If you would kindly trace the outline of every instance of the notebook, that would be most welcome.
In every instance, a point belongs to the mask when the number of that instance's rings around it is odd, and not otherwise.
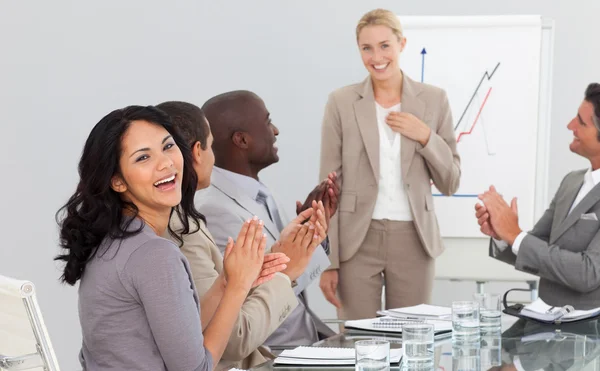
[[[548,305],[540,298],[539,298],[521,309],[519,314],[522,316],[534,319],[543,322],[554,322],[558,321],[563,322],[572,322],[595,317],[600,315],[600,308],[597,308],[589,310],[575,310],[572,306],[568,305],[561,307],[556,307]]]
[[[443,320],[432,319],[420,320],[404,320],[388,316],[368,319],[345,321],[344,326],[347,328],[351,328],[369,331],[381,332],[402,333],[402,324],[423,323],[434,324],[434,334],[439,335],[437,334],[451,333],[452,329],[452,322]]]
[[[451,320],[452,311],[450,307],[437,306],[425,304],[421,304],[416,306],[407,307],[391,309],[382,312],[382,314],[399,318],[404,318],[409,319],[413,318],[432,319],[440,319]]]
[[[299,365],[355,365],[355,352],[354,348],[315,347],[301,346],[294,349],[289,349],[285,350],[274,360],[274,364]],[[390,363],[400,363],[402,356],[402,349],[390,349]]]

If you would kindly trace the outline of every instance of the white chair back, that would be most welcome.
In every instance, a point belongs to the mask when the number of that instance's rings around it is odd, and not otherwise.
[[[52,346],[36,297],[35,287],[32,282],[20,280],[0,275],[0,370],[23,370],[60,371]]]

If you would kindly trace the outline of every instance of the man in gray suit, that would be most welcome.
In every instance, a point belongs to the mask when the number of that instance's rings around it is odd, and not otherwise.
[[[590,169],[573,171],[565,176],[549,207],[531,231],[526,233],[519,228],[516,198],[512,200],[510,207],[493,186],[479,197],[484,205],[476,205],[476,216],[482,232],[492,238],[490,242],[490,256],[513,265],[516,269],[540,276],[539,296],[548,304],[554,306],[572,305],[577,309],[588,309],[600,307],[600,232],[600,146],[600,84],[592,83],[586,89],[584,99],[579,108],[577,114],[569,123],[567,128],[572,131],[574,137],[569,150],[588,159],[591,165]]]
[[[235,91],[218,95],[207,101],[202,108],[208,120],[214,138],[212,147],[215,155],[215,166],[212,173],[210,187],[196,194],[196,206],[207,218],[209,228],[219,248],[223,251],[228,237],[236,234],[243,221],[256,214],[264,223],[264,228],[268,239],[267,247],[274,251],[286,253],[291,260],[300,259],[310,259],[307,268],[295,281],[294,290],[298,298],[298,306],[274,333],[264,343],[269,346],[284,346],[307,345],[334,334],[307,306],[303,290],[327,268],[330,263],[324,248],[319,246],[311,256],[304,256],[300,251],[281,251],[282,245],[276,244],[283,227],[288,224],[288,220],[270,191],[259,179],[258,174],[261,170],[278,161],[277,150],[275,143],[279,131],[272,123],[264,103],[259,97],[249,91]],[[315,199],[324,201],[326,220],[335,212],[337,190],[334,183],[335,177],[333,174],[315,189],[304,204],[296,203],[297,211],[301,210]]]

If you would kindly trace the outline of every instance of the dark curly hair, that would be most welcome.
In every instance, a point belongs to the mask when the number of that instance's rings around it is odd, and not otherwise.
[[[192,166],[192,156],[189,145],[173,127],[169,117],[166,113],[153,106],[129,106],[111,112],[99,121],[92,130],[85,144],[78,167],[80,180],[75,192],[68,201],[56,214],[56,220],[60,227],[60,246],[67,251],[56,256],[54,260],[61,260],[66,262],[61,280],[73,286],[82,277],[87,263],[97,252],[99,246],[105,238],[120,239],[138,234],[143,227],[133,231],[128,231],[128,226],[135,219],[124,215],[124,209],[132,210],[134,218],[139,212],[134,204],[123,201],[118,193],[111,188],[111,178],[120,172],[119,161],[121,154],[121,139],[133,121],[142,120],[164,127],[170,134],[182,153],[184,161],[184,167],[182,179],[182,199],[180,205],[174,209],[183,223],[183,230],[178,234],[169,227],[169,233],[182,245],[181,235],[190,233],[190,218],[196,225],[196,230],[200,229],[198,219],[205,219],[194,207],[193,200],[197,185],[197,176]]]

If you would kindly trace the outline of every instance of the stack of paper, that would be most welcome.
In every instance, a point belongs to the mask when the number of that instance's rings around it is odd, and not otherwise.
[[[575,310],[572,306],[556,307],[546,304],[540,297],[534,301],[523,308],[520,312],[521,315],[541,321],[546,322],[551,322],[559,320],[562,322],[570,322],[595,317],[600,315],[600,308],[596,308],[591,310]]]
[[[437,306],[425,304],[420,304],[420,305],[408,307],[398,308],[378,312],[378,314],[386,315],[403,319],[428,319],[447,320],[451,320],[452,311],[450,307]]]
[[[432,319],[420,320],[406,320],[389,316],[368,319],[345,321],[344,326],[347,328],[352,328],[369,331],[380,332],[402,333],[402,324],[423,323],[434,324],[434,334],[439,335],[439,334],[450,333],[452,330],[452,321]]]
[[[354,348],[311,347],[301,346],[291,350],[285,350],[274,360],[274,364],[299,365],[355,365],[355,352]],[[390,349],[390,363],[400,363],[402,356],[402,349]]]

